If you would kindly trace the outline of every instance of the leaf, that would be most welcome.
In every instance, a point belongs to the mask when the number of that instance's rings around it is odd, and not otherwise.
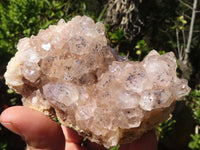
[[[187,24],[187,21],[183,19],[182,22],[183,24]]]
[[[124,34],[122,30],[121,29],[117,29],[119,30],[115,30],[114,32],[108,32],[108,34],[111,40],[112,40],[117,43],[117,42],[121,41],[124,36]]]
[[[190,135],[192,139],[192,140],[193,141],[189,142],[188,147],[194,150],[199,150],[200,148],[200,135],[198,134],[192,134]]]
[[[31,29],[29,27],[27,30],[26,28],[23,32],[24,35],[26,36],[30,35]]]
[[[8,145],[8,143],[6,142],[0,142],[0,149],[2,150],[6,150]]]
[[[11,99],[10,98],[11,105],[14,105],[12,106],[16,105],[17,98],[16,97]]]
[[[142,51],[141,50],[137,50],[136,53],[137,55],[141,55],[142,53]]]
[[[7,92],[9,94],[13,94],[15,92],[11,89],[8,89]]]

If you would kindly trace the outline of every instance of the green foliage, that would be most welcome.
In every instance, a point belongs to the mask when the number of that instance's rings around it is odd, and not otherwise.
[[[108,149],[111,150],[119,150],[120,146],[121,145],[116,145],[118,146]]]
[[[110,39],[112,43],[118,43],[122,41],[124,37],[124,32],[120,29],[118,29],[113,32],[108,32],[109,39]]]
[[[18,94],[14,91],[12,89],[8,89],[7,92],[10,96],[12,96],[12,99],[11,97],[10,101],[11,106],[13,106],[17,104],[18,98],[16,98],[20,95]]]
[[[40,28],[45,28],[50,24],[52,24],[56,22],[56,21],[64,16],[62,9],[64,6],[62,1],[57,1],[53,0],[53,1],[44,0],[38,1],[40,0],[10,0],[8,1],[4,1],[0,3],[0,41],[1,41],[0,48],[0,60],[3,61],[1,60],[7,61],[6,57],[5,59],[5,56],[12,56],[16,51],[16,46],[19,39],[23,37],[29,37],[33,34],[37,34]]]
[[[0,150],[7,150],[7,146],[8,146],[7,142],[0,142]]]
[[[176,120],[175,120],[171,118],[169,119],[168,120],[161,123],[159,125],[156,129],[156,130],[158,134],[160,139],[166,138],[165,137],[170,135],[171,133],[172,135],[173,128],[176,122]]]
[[[8,89],[7,92],[9,94],[18,94],[16,92],[11,89]]]
[[[147,46],[147,44],[145,40],[142,40],[138,41],[135,47],[137,49],[136,54],[140,56],[141,54],[145,52],[146,53],[150,51],[150,50]]]
[[[135,47],[136,51],[136,55],[138,55],[138,60],[140,60],[141,56],[143,57],[147,55],[153,48],[149,47],[147,43],[143,38],[142,40],[140,40],[137,42]],[[163,50],[158,50],[159,54],[163,54],[166,52]]]
[[[189,105],[192,110],[193,111],[191,111],[195,120],[198,125],[200,125],[200,85],[198,88],[191,91],[187,98],[188,99],[190,103]]]
[[[178,19],[175,20],[175,25],[170,28],[174,29],[179,28],[177,29],[181,30],[185,29],[185,24],[186,26],[187,22],[184,18],[184,16],[180,16],[176,18]]]
[[[10,102],[12,106],[16,105],[17,101],[17,98],[15,97],[11,99],[10,98]]]
[[[58,119],[57,116],[56,116],[51,119],[61,125],[61,123]]]
[[[120,48],[121,43],[122,43],[126,42],[125,35],[125,33],[121,30],[123,29],[118,29],[113,31],[112,29],[111,31],[111,26],[108,24],[106,24],[105,27],[105,33],[108,41],[108,45],[110,45],[110,46],[115,48],[120,54],[121,55],[129,55],[126,53],[129,53],[129,50],[128,52],[124,51],[121,51]]]
[[[200,135],[198,134],[192,134],[191,136],[192,140],[188,145],[190,149],[195,150],[199,150],[200,148]]]
[[[200,85],[198,88],[191,91],[187,98],[189,102],[189,105],[191,109],[191,112],[196,123],[197,128],[200,124]],[[194,134],[189,135],[191,136],[191,140],[188,145],[189,147],[190,148],[194,150],[199,150],[200,148],[200,134],[196,133]],[[199,130],[198,127],[197,130]]]
[[[7,143],[5,142],[0,141],[0,150],[6,150],[7,147]],[[2,130],[2,128],[0,124],[0,133]]]

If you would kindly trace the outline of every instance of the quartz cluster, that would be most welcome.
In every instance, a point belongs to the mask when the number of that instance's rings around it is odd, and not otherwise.
[[[38,35],[21,39],[17,46],[18,51],[8,64],[5,76],[6,82],[9,87],[24,96],[22,100],[24,105],[40,111],[50,116],[57,116],[60,122],[64,125],[73,128],[81,135],[88,138],[90,140],[103,145],[108,148],[123,143],[128,143],[138,138],[144,133],[156,127],[162,121],[168,118],[169,114],[172,112],[175,101],[182,99],[190,90],[185,79],[179,79],[176,75],[176,60],[172,51],[160,56],[154,49],[140,62],[134,62],[118,55],[116,51],[108,46],[104,31],[104,25],[101,23],[95,23],[91,18],[84,16],[77,16],[67,23],[61,19],[57,25],[50,25],[48,29],[39,31]]]

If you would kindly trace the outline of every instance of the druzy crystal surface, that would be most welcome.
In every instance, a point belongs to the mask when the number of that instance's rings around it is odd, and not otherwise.
[[[176,75],[176,60],[172,51],[160,56],[154,49],[140,62],[134,62],[122,57],[118,55],[116,51],[108,46],[104,31],[104,25],[101,23],[95,23],[91,18],[84,16],[77,16],[67,23],[63,20],[59,20],[58,25],[51,25],[47,30],[40,30],[37,36],[32,36],[29,38],[24,38],[20,40],[17,46],[18,51],[9,63],[5,75],[6,82],[8,86],[23,96],[22,100],[24,105],[40,111],[50,116],[57,116],[60,122],[64,125],[73,128],[81,135],[108,148],[123,143],[128,143],[138,138],[144,133],[156,127],[162,121],[168,118],[169,114],[172,112],[175,101],[181,100],[190,90],[185,79],[179,79]]]

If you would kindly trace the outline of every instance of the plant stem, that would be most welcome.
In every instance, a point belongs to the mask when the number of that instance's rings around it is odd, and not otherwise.
[[[182,59],[182,52],[181,54],[180,49],[179,36],[179,30],[180,29],[176,28],[176,34],[177,42],[178,54],[180,62]]]
[[[187,46],[185,50],[185,55],[184,59],[183,64],[186,64],[188,61],[188,56],[190,52],[190,48],[192,39],[193,31],[194,24],[196,12],[197,2],[199,0],[194,0],[193,5],[192,14],[192,18],[190,24],[189,37],[188,36]]]

